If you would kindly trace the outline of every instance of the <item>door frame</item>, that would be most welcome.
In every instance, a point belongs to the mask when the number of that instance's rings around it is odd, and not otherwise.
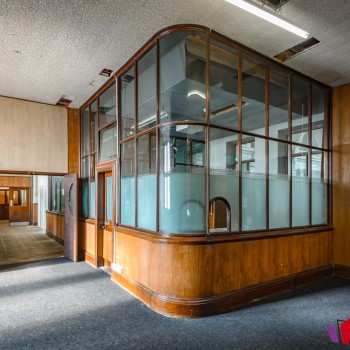
[[[95,264],[98,268],[103,266],[103,228],[102,228],[104,221],[104,208],[105,204],[104,200],[105,172],[112,172],[112,216],[113,238],[113,258],[111,263],[115,263],[115,245],[116,239],[115,234],[116,212],[116,162],[117,161],[113,160],[96,166],[95,171],[96,195],[95,199],[95,243],[96,249]]]
[[[28,216],[28,221],[24,221],[29,223],[28,224],[28,225],[32,225],[32,198],[31,187],[13,186],[11,187],[9,187],[9,193],[8,212],[8,216],[9,224],[11,227],[10,208],[14,206],[12,205],[13,206],[10,205],[11,199],[12,198],[11,193],[13,193],[13,191],[26,190],[28,195],[27,203],[26,207],[28,207],[28,212],[29,218]],[[18,221],[12,221],[16,223]]]

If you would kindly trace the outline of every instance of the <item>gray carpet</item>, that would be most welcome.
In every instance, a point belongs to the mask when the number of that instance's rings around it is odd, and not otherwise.
[[[350,279],[328,278],[260,301],[235,311],[220,315],[199,319],[173,319],[157,314],[112,282],[107,274],[82,262],[74,264],[63,258],[9,267],[5,266],[0,268],[0,349],[197,349],[348,349],[349,347],[331,343],[326,332],[326,324],[336,325],[336,319],[350,319]]]

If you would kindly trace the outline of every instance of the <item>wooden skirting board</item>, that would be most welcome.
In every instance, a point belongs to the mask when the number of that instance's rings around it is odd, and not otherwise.
[[[57,242],[63,245],[64,245],[64,240],[62,240],[62,239],[51,232],[46,230],[46,235]]]
[[[78,253],[78,257],[80,261],[84,261],[88,263],[92,266],[96,268],[96,260],[95,256],[91,254],[80,248],[79,247]]]
[[[191,318],[208,316],[228,311],[234,309],[258,299],[265,297],[274,293],[284,291],[302,284],[314,281],[321,278],[333,275],[333,265],[327,265],[322,267],[299,273],[290,276],[277,279],[273,281],[263,283],[236,291],[223,294],[208,298],[189,299],[171,298],[164,297],[155,293],[140,283],[112,269],[112,280],[139,299],[152,309],[164,315],[175,317],[184,317]]]
[[[335,264],[334,267],[334,274],[335,276],[344,277],[350,277],[350,267],[348,266],[341,265]]]

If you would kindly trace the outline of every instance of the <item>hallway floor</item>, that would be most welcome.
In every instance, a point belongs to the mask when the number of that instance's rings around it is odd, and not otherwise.
[[[0,265],[6,265],[40,260],[64,256],[64,247],[47,236],[44,230],[37,226],[8,226],[8,221],[0,221]]]

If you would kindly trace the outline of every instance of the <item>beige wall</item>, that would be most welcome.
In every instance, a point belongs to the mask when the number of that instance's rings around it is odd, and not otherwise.
[[[67,109],[60,107],[3,97],[0,96],[0,171],[21,171],[61,173],[66,173],[68,170],[68,150]]]

